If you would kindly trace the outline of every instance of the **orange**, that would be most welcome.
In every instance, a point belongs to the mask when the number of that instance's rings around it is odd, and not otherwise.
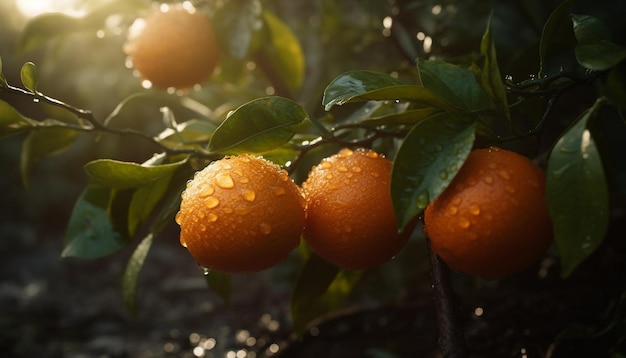
[[[219,61],[219,53],[213,28],[211,23],[207,17],[197,12],[189,12],[186,8],[177,7],[162,11],[155,11],[145,18],[136,20],[130,29],[128,39],[123,49],[130,57],[134,68],[140,73],[141,77],[151,82],[154,87],[167,88],[172,87],[180,89],[189,88],[207,79],[213,72]]]
[[[424,219],[426,230],[433,250],[450,268],[489,279],[499,278],[526,269],[540,258],[551,244],[552,238],[552,228],[545,197],[545,173],[537,165],[527,158],[511,151],[493,147],[472,151],[464,164],[444,192],[426,207]]]
[[[325,159],[310,171],[308,178],[303,184],[307,206],[307,218],[304,238],[316,255],[341,268],[348,269],[366,269],[380,264],[390,259],[402,249],[411,234],[410,229],[399,235],[390,192],[390,181],[392,162],[383,156],[371,150],[363,149],[355,150],[343,149],[338,153]]]
[[[260,157],[244,154],[215,161],[195,175],[182,194],[182,201],[176,219],[181,228],[180,242],[202,267],[227,273],[240,273],[260,271],[271,267],[285,259],[298,244],[305,224],[305,202],[300,189],[280,167]]]

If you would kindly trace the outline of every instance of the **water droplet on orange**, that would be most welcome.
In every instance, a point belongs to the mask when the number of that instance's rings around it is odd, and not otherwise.
[[[458,222],[458,225],[462,228],[469,228],[470,224],[470,221],[468,219],[464,218],[460,218]]]
[[[272,229],[270,224],[264,222],[259,224],[260,229],[263,234],[270,234]]]
[[[252,202],[255,200],[256,196],[256,195],[255,191],[251,190],[246,190],[243,194],[243,198],[247,201]]]
[[[323,162],[322,160],[321,167],[323,169],[328,169],[332,167],[332,163],[328,161],[324,160]]]
[[[175,217],[175,222],[179,225],[181,224],[181,220],[182,218],[180,210],[179,213],[178,211]]]
[[[186,242],[182,236],[180,238],[180,242],[181,246],[185,247],[186,249],[187,245]]]
[[[480,213],[480,207],[476,205],[473,205],[469,207],[469,210],[470,214],[475,215],[479,215]]]
[[[243,177],[239,179],[239,182],[243,184],[249,183],[249,179],[247,177]]]
[[[201,198],[205,198],[214,194],[214,187],[211,185],[207,185],[200,191],[199,196]]]
[[[345,148],[338,153],[338,155],[340,158],[344,158],[353,155],[354,152],[351,149]]]
[[[340,166],[338,169],[338,171],[343,172],[347,172],[348,170],[349,169],[345,166]]]
[[[462,200],[463,199],[459,196],[455,196],[452,200],[452,203],[456,205],[460,204]]]
[[[509,172],[505,170],[502,170],[498,172],[498,174],[501,178],[506,180],[510,180],[511,176]]]
[[[377,153],[373,151],[368,151],[367,154],[368,157],[373,158],[374,158],[374,159],[379,157],[378,153]]]
[[[199,230],[202,232],[206,231],[206,226],[202,224],[199,226]]]
[[[488,184],[492,184],[494,181],[493,177],[489,176],[485,176],[483,179],[484,183]]]
[[[217,221],[218,217],[216,214],[212,213],[211,212],[208,216],[208,218],[209,222],[213,222]]]
[[[201,219],[203,219],[205,216],[206,215],[203,211],[199,211],[198,213],[198,217]]]
[[[353,171],[357,173],[361,172],[362,170],[362,168],[358,167],[353,167],[352,170]]]
[[[333,177],[334,176],[330,173],[329,173],[325,175],[325,177],[327,180],[331,180]]]
[[[284,188],[282,187],[276,187],[272,189],[273,193],[273,194],[277,196],[281,196],[285,194],[286,192]]]
[[[204,202],[205,206],[210,209],[213,208],[217,207],[219,204],[219,200],[217,197],[211,196],[207,198],[206,199]]]
[[[216,185],[220,187],[220,188],[227,189],[233,188],[235,184],[231,175],[227,173],[221,173],[216,176],[215,181],[216,181]]]
[[[454,206],[452,206],[448,208],[448,214],[453,216],[457,214],[458,212],[458,207]]]
[[[233,212],[233,209],[231,208],[224,208],[223,211],[224,213],[229,214]]]

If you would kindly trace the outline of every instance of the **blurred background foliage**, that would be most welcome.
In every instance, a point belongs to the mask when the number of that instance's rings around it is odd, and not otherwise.
[[[0,1],[0,53],[4,74],[10,84],[20,84],[20,67],[27,61],[35,62],[39,71],[39,90],[49,96],[93,112],[96,119],[105,118],[122,100],[135,93],[143,93],[142,97],[129,104],[111,125],[136,129],[155,135],[165,128],[161,107],[168,106],[179,122],[199,118],[218,124],[229,111],[250,100],[281,91],[276,78],[272,78],[252,52],[237,53],[237,44],[250,42],[248,49],[265,46],[266,38],[251,36],[252,28],[235,15],[260,6],[273,14],[290,28],[302,47],[305,69],[302,85],[288,94],[314,117],[327,116],[321,103],[324,88],[338,75],[346,71],[360,69],[391,73],[410,82],[416,82],[416,58],[438,58],[465,64],[477,57],[489,14],[493,11],[492,30],[502,73],[517,83],[529,79],[539,72],[539,39],[548,16],[560,2],[556,0],[315,0],[311,1],[273,0],[229,0],[198,1],[212,5],[230,4],[233,13],[212,13],[222,30],[218,34],[224,47],[230,46],[220,70],[198,89],[185,93],[172,93],[157,89],[145,89],[127,65],[126,56],[122,50],[128,28],[136,18],[155,6],[148,0],[72,0],[72,15],[90,16],[90,21],[69,21],[63,16],[47,24],[53,31],[31,27],[36,1]],[[81,165],[93,159],[104,158],[143,162],[159,149],[131,137],[111,136],[97,137],[90,134],[79,138],[67,151],[35,165],[28,189],[23,185],[20,175],[20,154],[23,135],[0,140],[0,185],[3,189],[3,204],[0,210],[0,249],[9,251],[15,244],[12,240],[36,242],[61,238],[74,203],[87,181]],[[393,262],[366,274],[353,295],[387,301],[429,290],[428,271],[421,240],[413,240],[409,248]],[[625,46],[626,22],[626,4],[623,0],[577,1],[571,11],[592,15],[602,19],[614,33],[623,35],[615,41]],[[597,93],[574,91],[555,110],[557,118],[549,129],[560,134],[565,125],[593,103]],[[552,74],[576,66],[571,49],[571,24],[565,24],[562,39],[551,47],[555,55],[543,72]],[[58,110],[18,98],[2,98],[27,116],[35,118],[60,117]],[[531,100],[520,115],[537,120],[545,108],[545,99],[537,98]],[[338,117],[349,115],[354,106],[334,107],[331,115]],[[291,269],[275,273],[278,282],[293,279]],[[173,224],[166,239],[177,246],[177,229]],[[612,124],[605,121],[603,132],[610,137]],[[615,187],[621,187],[626,179],[616,175]],[[623,169],[618,157],[610,162]],[[24,37],[28,31],[39,35]],[[416,270],[415,262],[424,263]]]

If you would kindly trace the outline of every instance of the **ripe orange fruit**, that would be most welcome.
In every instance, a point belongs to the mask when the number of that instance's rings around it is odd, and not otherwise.
[[[181,228],[180,241],[202,267],[228,273],[239,273],[260,271],[271,267],[284,259],[298,245],[305,223],[305,202],[300,189],[280,167],[262,158],[249,155],[238,155],[215,161],[194,176],[185,189],[176,219]]]
[[[189,88],[207,79],[213,72],[219,61],[219,53],[213,28],[211,23],[207,17],[197,12],[189,12],[186,8],[176,7],[165,11],[155,11],[144,19],[139,19],[131,26],[127,42],[124,46],[124,50],[130,57],[134,68],[140,73],[141,77],[150,81],[155,87],[164,88],[172,87],[180,89]]]
[[[552,238],[552,228],[545,197],[545,173],[534,163],[525,157],[513,152],[494,147],[472,151],[466,161],[445,191],[426,207],[424,219],[425,225],[433,251],[441,257],[452,269],[492,279],[518,272],[530,266],[542,256],[551,244]]]
[[[390,192],[390,180],[392,165],[391,161],[371,150],[361,149],[357,150],[343,149],[338,153],[325,159],[311,170],[307,179],[303,184],[307,206],[307,217],[304,238],[316,254],[336,266],[347,269],[366,269],[382,263],[396,255],[406,243],[412,230],[406,230],[399,235]]]

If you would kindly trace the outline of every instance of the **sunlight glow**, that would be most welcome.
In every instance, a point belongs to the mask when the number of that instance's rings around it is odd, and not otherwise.
[[[20,12],[27,17],[34,17],[44,13],[55,12],[73,16],[80,16],[84,15],[84,11],[80,9],[79,0],[16,0],[15,4]]]

